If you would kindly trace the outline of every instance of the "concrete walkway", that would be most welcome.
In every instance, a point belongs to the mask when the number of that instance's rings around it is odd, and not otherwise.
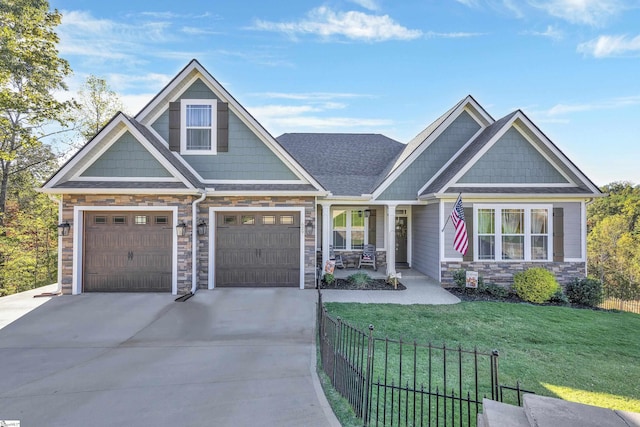
[[[381,304],[385,303],[409,305],[414,304],[425,304],[429,305],[446,304],[454,304],[460,302],[459,298],[443,289],[439,283],[414,270],[406,269],[398,271],[403,275],[400,281],[407,289],[402,291],[390,290],[371,291],[322,289],[322,293],[324,302],[341,302],[372,303]],[[373,278],[385,278],[384,273],[371,271],[373,270],[335,269],[336,278],[345,278],[349,275],[359,271],[365,272]]]
[[[187,302],[174,302],[174,297],[166,294],[89,294],[38,299],[24,293],[8,299],[0,298],[0,312],[17,314],[21,306],[27,313],[7,324],[0,332],[0,419],[19,420],[26,426],[254,426],[339,426],[325,399],[315,373],[314,321],[317,293],[313,290],[273,289],[229,289],[199,292]]]

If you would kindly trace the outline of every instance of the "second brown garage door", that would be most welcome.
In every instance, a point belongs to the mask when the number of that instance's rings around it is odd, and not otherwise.
[[[216,233],[215,268],[216,286],[273,287],[277,286],[298,287],[300,282],[300,229],[299,212],[223,212],[216,215]]]
[[[172,244],[173,232],[171,212],[112,212],[86,212],[84,218],[84,275],[83,292],[172,292]]]

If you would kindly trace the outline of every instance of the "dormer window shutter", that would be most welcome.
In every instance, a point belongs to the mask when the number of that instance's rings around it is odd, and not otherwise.
[[[217,104],[217,152],[228,152],[229,128],[228,130],[229,116],[228,103],[218,101]]]
[[[178,100],[178,102],[170,102],[169,107],[169,147],[171,151],[180,152],[180,136],[181,132],[180,128],[181,104]]]

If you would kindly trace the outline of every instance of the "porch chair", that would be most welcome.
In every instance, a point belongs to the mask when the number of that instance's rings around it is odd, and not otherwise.
[[[345,268],[342,257],[342,255],[336,255],[332,244],[329,247],[329,252],[330,252],[329,256],[329,260],[334,261],[335,263],[335,267],[338,268]]]
[[[362,253],[360,257],[358,266],[359,270],[363,265],[373,266],[374,271],[377,271],[376,258],[376,250],[375,245],[371,244],[365,245]]]

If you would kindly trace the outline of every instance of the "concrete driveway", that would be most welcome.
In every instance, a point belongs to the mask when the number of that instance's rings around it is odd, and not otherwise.
[[[99,294],[55,297],[0,330],[0,419],[21,420],[23,426],[312,426],[336,425],[337,421],[328,407],[313,372],[315,360],[313,335],[316,294],[314,290],[272,289],[230,289],[199,292],[187,302],[174,302],[173,296],[158,294]]]

